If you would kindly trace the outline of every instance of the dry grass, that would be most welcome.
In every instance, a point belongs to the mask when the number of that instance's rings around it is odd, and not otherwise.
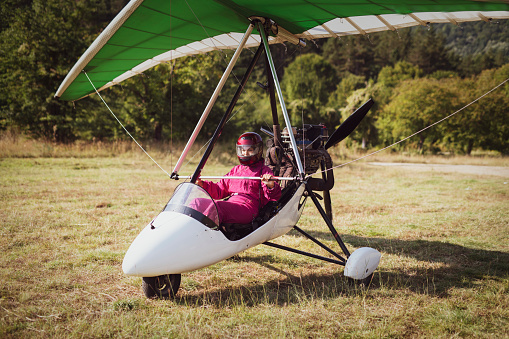
[[[69,158],[124,157],[142,159],[148,158],[132,140],[122,140],[113,142],[89,141],[78,141],[68,144],[57,143],[50,141],[28,139],[21,135],[9,132],[2,132],[0,136],[0,158]],[[481,165],[490,166],[509,166],[509,158],[501,156],[495,152],[474,151],[471,156],[466,156],[450,154],[434,155],[425,155],[409,152],[394,152],[390,149],[374,154],[377,150],[350,149],[341,144],[329,150],[336,165],[343,164],[370,155],[359,162],[396,162],[405,163]],[[155,159],[166,159],[170,165],[175,164],[186,143],[178,142],[143,142],[139,141],[143,148]],[[217,144],[211,161],[218,164],[233,164],[236,160],[235,155],[232,151],[232,144]],[[197,163],[199,156],[205,148],[205,143],[197,142],[190,152],[191,163]]]
[[[332,192],[334,223],[350,249],[369,246],[382,251],[382,261],[369,289],[353,285],[342,275],[342,267],[261,246],[248,250],[233,258],[200,270],[184,274],[178,298],[172,301],[146,300],[141,290],[141,279],[124,276],[121,269],[123,255],[140,230],[159,212],[177,184],[146,158],[127,152],[115,157],[89,155],[75,154],[71,157],[1,157],[0,162],[0,218],[2,225],[0,265],[0,337],[363,337],[508,337],[509,333],[509,188],[506,177],[414,172],[398,168],[383,168],[357,163],[336,170],[336,184]],[[299,226],[335,248],[334,239],[309,201]],[[295,231],[275,241],[327,256]],[[205,174],[225,173],[232,163],[226,158],[217,157]],[[155,153],[162,166],[169,171],[173,168],[169,157]],[[190,164],[182,173],[192,172]]]
[[[336,164],[343,164],[367,156],[365,159],[360,160],[360,162],[386,162],[409,163],[437,164],[460,165],[508,166],[509,166],[509,158],[502,156],[496,152],[482,151],[473,151],[471,155],[439,154],[434,155],[426,154],[420,154],[416,152],[397,152],[392,149],[388,149],[378,152],[378,149],[367,150],[346,148],[343,144],[332,148],[330,151]]]

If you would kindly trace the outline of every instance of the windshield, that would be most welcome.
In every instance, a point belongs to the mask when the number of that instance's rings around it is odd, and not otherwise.
[[[217,227],[219,223],[217,208],[214,201],[204,189],[197,185],[188,182],[180,184],[175,190],[174,194],[165,207],[163,211],[172,211],[188,215],[201,222],[207,226],[213,228]]]

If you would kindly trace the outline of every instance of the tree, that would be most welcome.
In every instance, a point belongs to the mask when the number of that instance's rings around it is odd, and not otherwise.
[[[509,127],[507,123],[507,107],[509,107],[509,85],[506,83],[503,87],[496,90],[477,102],[471,105],[451,118],[449,123],[449,133],[447,133],[447,141],[464,153],[469,154],[476,148],[482,148],[488,150],[496,150],[504,154],[509,154]],[[509,78],[509,64],[497,69],[483,71],[480,75],[462,80],[458,79],[455,84],[461,103],[462,107],[470,103],[505,80]]]
[[[343,74],[347,72],[367,78],[371,78],[375,77],[379,70],[379,66],[375,61],[374,46],[370,37],[362,36],[353,36],[349,37],[343,37],[340,39],[329,39],[324,45],[323,54],[326,59],[336,70],[338,74]]]
[[[430,74],[438,70],[448,70],[452,69],[449,52],[445,45],[445,37],[434,29],[433,26],[431,28],[425,30],[420,27],[413,28],[414,32],[412,42],[412,46],[407,55],[404,59],[410,63],[417,66],[423,70],[424,74]]]
[[[330,64],[322,57],[316,54],[305,54],[296,58],[286,69],[284,78],[282,81],[282,87],[288,101],[288,106],[292,119],[295,124],[302,124],[302,114],[305,122],[318,123],[323,118],[330,93],[335,89],[336,78],[334,70]]]
[[[386,66],[382,69],[378,75],[378,82],[383,86],[392,88],[399,84],[400,82],[411,79],[416,79],[422,76],[423,72],[419,67],[407,62],[403,61],[398,61],[394,67],[390,66]]]
[[[145,71],[143,75],[128,80],[121,88],[116,87],[114,96],[122,115],[137,132],[138,137],[143,139],[166,140],[171,138],[184,140],[189,137],[203,112],[222,74],[224,60],[221,52],[205,54],[178,59],[170,65],[160,65],[150,70]],[[208,118],[208,121],[217,122],[221,119],[231,98],[229,85],[224,90],[218,99]],[[205,124],[200,134],[201,138],[206,139],[211,136],[215,129],[214,124]]]
[[[332,108],[339,109],[347,105],[347,99],[354,91],[365,87],[367,83],[366,79],[362,76],[358,76],[350,73],[346,73],[341,80],[337,86],[335,91],[330,95],[327,106]]]
[[[396,87],[403,82],[409,80],[417,79],[421,77],[423,73],[420,68],[405,61],[399,61],[393,66],[387,66],[383,67],[379,74],[376,89],[376,106],[379,107],[383,107],[390,103]],[[375,106],[370,114],[374,115],[372,112],[376,110]]]
[[[459,58],[455,63],[456,70],[464,77],[479,74],[482,70],[500,67],[509,62],[509,20],[499,20],[488,23],[478,22],[464,23],[458,26],[447,24],[442,24],[436,25],[438,31],[442,32],[446,38],[446,47]]]
[[[380,86],[372,81],[365,87],[355,91],[347,98],[347,106],[341,109],[342,120],[345,120],[366,102],[371,98],[374,98],[375,103],[359,125],[350,135],[348,141],[349,143],[353,140],[361,144],[361,146],[364,150],[369,145],[373,146],[376,143],[378,134],[376,126],[377,115],[376,112],[378,107],[377,103],[377,99],[380,88]]]
[[[458,106],[456,93],[449,89],[450,85],[446,82],[433,79],[421,78],[422,79],[407,80],[403,82],[395,88],[391,102],[383,108],[382,115],[377,124],[382,134],[385,143],[392,143],[410,135],[427,127],[454,111]],[[417,136],[418,140],[416,146],[421,153],[436,146],[442,140],[444,133],[444,124],[439,124],[422,132]]]
[[[111,6],[111,1],[100,1],[46,0],[23,1],[24,7],[12,11],[11,18],[0,33],[1,48],[0,53],[0,112],[4,125],[15,125],[33,136],[50,138],[60,141],[71,140],[76,137],[76,124],[78,111],[73,109],[72,104],[58,101],[53,99],[54,94],[67,72],[92,40],[91,32],[97,32],[104,24],[103,20],[110,20],[112,8],[109,13],[106,8]],[[2,3],[2,14],[7,7],[11,2]]]

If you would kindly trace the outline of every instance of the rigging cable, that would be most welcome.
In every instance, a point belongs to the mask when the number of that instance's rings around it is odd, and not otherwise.
[[[320,171],[307,176],[306,179],[310,177],[315,174],[319,174],[337,168],[345,166],[352,163],[368,157],[383,151],[396,145],[401,143],[406,140],[438,124],[460,112],[467,108],[489,94],[503,85],[509,81],[509,78],[508,78],[484,94],[479,97],[468,104],[449,115],[434,123],[416,132],[411,135],[400,140],[394,143],[379,150],[366,155],[359,158],[342,164],[331,168],[326,170]]]
[[[173,112],[173,83],[174,71],[176,63],[177,62],[173,62],[170,66],[170,166],[173,167]],[[173,37],[170,33],[170,58],[172,61],[173,54],[172,39]],[[170,26],[171,28],[172,22],[172,3],[170,0],[169,8],[170,12],[170,16],[169,20]]]
[[[306,153],[306,149],[304,141],[305,139],[305,135],[304,114],[304,90],[302,82],[299,85],[300,92],[301,98],[301,110],[302,132],[302,150],[303,158],[302,160],[304,164],[304,171],[303,175],[305,175]],[[303,68],[303,64],[302,60],[300,60],[299,65],[300,76],[300,80],[304,79]],[[302,48],[299,48],[300,53],[299,54],[299,58],[302,59]],[[298,150],[294,150],[294,152],[298,153]]]
[[[92,82],[87,73],[83,70],[84,73],[87,78],[97,94],[102,101],[113,116],[125,131],[131,138],[140,148],[162,171],[170,177],[172,176],[158,164],[146,151],[137,141],[126,128],[117,117],[110,108],[96,88],[94,84]]]

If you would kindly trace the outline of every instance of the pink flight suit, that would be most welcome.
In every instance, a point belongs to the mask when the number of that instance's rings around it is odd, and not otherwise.
[[[206,181],[202,181],[204,189],[210,194],[213,199],[222,199],[226,197],[231,196],[227,201],[220,200],[216,201],[220,222],[225,223],[237,223],[246,224],[251,222],[258,214],[260,209],[270,201],[277,201],[281,196],[281,189],[277,181],[273,188],[269,189],[266,185],[259,180],[222,179],[217,183]],[[249,165],[236,165],[226,176],[260,177],[264,174],[268,173],[274,175],[269,167],[264,165],[263,159],[256,163]]]

